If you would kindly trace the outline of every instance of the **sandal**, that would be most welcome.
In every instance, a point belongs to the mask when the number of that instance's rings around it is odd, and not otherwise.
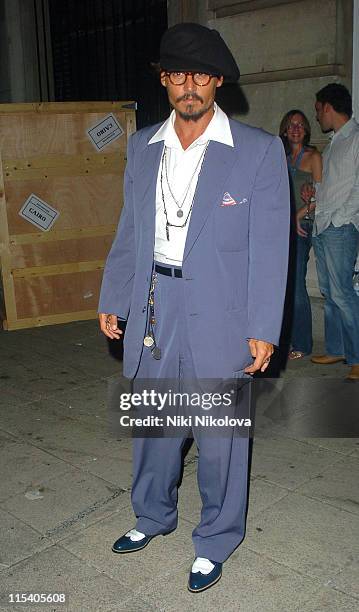
[[[288,359],[291,360],[300,359],[304,357],[305,355],[305,353],[300,351],[291,350],[288,355]]]

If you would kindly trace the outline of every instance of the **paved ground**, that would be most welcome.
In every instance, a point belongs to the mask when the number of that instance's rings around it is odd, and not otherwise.
[[[106,342],[99,334],[95,321],[13,332],[0,332],[0,388],[2,405],[0,424],[1,447],[0,514],[1,523],[0,570],[1,610],[23,610],[27,608],[5,604],[4,595],[12,592],[67,593],[69,605],[35,606],[30,610],[113,611],[216,611],[221,610],[248,612],[356,612],[359,608],[359,438],[309,438],[286,432],[275,412],[275,402],[265,401],[259,406],[261,421],[254,443],[247,534],[244,542],[225,564],[223,578],[217,586],[202,594],[192,595],[186,591],[187,576],[193,559],[191,532],[198,519],[200,506],[196,483],[196,450],[192,447],[188,453],[179,498],[180,519],[178,529],[166,537],[159,536],[141,553],[120,557],[111,553],[111,543],[134,524],[130,502],[131,452],[129,440],[117,440],[109,434],[105,402],[108,382],[120,372],[120,363],[110,356]],[[334,378],[342,379],[348,366],[313,366],[305,359],[289,366],[281,380],[291,388],[293,400],[304,413],[314,395],[305,392],[316,379],[328,390]],[[314,299],[316,350],[322,349],[321,301]]]

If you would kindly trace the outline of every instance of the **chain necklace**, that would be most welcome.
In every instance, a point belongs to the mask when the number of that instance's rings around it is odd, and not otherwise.
[[[176,197],[175,197],[171,188],[168,176],[167,155],[167,148],[165,145],[163,157],[165,172],[166,181],[168,190],[170,194],[178,209],[176,214],[179,218],[183,217],[183,210],[182,210],[194,178],[198,169],[202,162],[208,145],[208,141],[196,165],[193,173],[189,181],[183,197],[182,201],[178,201]]]
[[[166,206],[163,185],[164,155],[162,156],[161,169],[160,182],[162,199],[164,212],[166,220],[166,237],[169,242],[169,227],[183,228],[187,225],[192,209],[197,190],[198,182],[202,167],[202,163],[201,165],[198,177],[196,188],[192,198],[191,204],[187,215],[183,223],[179,225],[174,224],[169,221]],[[203,161],[209,142],[208,141],[198,163],[197,162],[195,173],[199,165],[199,161],[203,163]],[[180,209],[177,213],[178,216],[182,216],[184,212]],[[170,189],[169,190],[178,207],[177,201],[174,198],[172,193]],[[193,180],[194,174],[193,175],[190,182]],[[189,188],[186,191],[186,195],[187,195]],[[182,215],[178,215],[180,211]],[[183,206],[184,201],[181,205]]]

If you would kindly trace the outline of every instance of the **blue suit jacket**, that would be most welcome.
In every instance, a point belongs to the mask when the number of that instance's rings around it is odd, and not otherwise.
[[[210,140],[200,175],[187,235],[182,268],[185,286],[186,314],[193,358],[198,378],[223,378],[235,376],[252,361],[247,339],[254,338],[277,344],[280,334],[287,275],[290,209],[287,165],[282,144],[279,138],[258,129],[230,119],[234,148]],[[164,142],[147,145],[159,125],[139,130],[129,138],[128,157],[124,183],[124,204],[117,233],[105,265],[98,312],[118,315],[127,320],[124,344],[124,375],[130,378],[135,377],[142,351],[146,324],[148,296],[152,270],[155,230],[155,205],[157,176]],[[226,191],[236,200],[237,205],[221,206]]]

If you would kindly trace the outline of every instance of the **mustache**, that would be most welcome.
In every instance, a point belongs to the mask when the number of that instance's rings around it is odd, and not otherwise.
[[[203,98],[196,93],[194,92],[192,93],[188,93],[181,96],[176,99],[176,102],[185,101],[189,99],[196,100],[197,100],[203,103]]]

